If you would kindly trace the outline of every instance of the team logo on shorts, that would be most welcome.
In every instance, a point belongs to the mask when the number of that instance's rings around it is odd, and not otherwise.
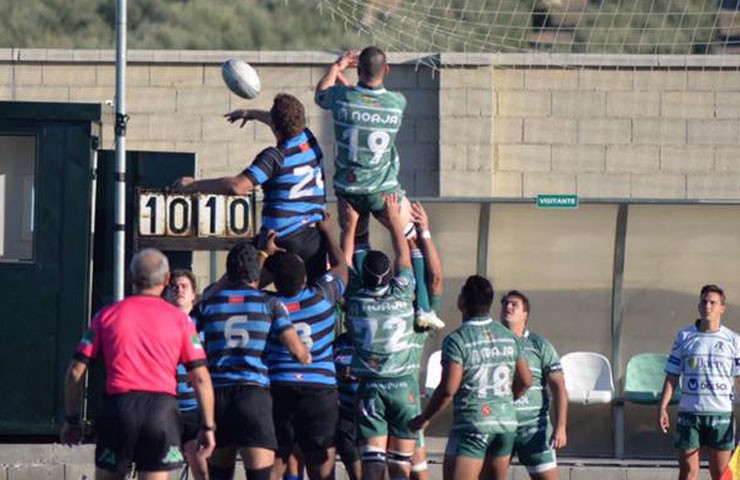
[[[102,452],[98,459],[98,463],[103,463],[116,466],[116,457],[115,452],[106,447]]]
[[[481,412],[484,417],[488,417],[491,415],[491,411],[490,406],[486,404],[481,408]]]
[[[183,457],[179,447],[175,446],[171,446],[166,454],[160,463],[178,463],[183,461]]]

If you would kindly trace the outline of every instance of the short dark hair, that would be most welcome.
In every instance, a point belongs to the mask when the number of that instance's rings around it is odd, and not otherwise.
[[[385,73],[386,61],[386,55],[382,50],[374,46],[369,46],[361,51],[358,61],[358,71],[360,75],[373,80],[381,79]]]
[[[304,129],[306,124],[304,107],[298,99],[290,94],[281,93],[275,96],[270,113],[271,121],[274,129],[277,135],[283,138],[290,138],[300,134]]]
[[[521,292],[517,290],[511,290],[502,297],[501,302],[502,306],[506,304],[511,296],[512,297],[520,299],[523,305],[524,311],[528,313],[530,312],[530,304],[529,300],[527,296]]]
[[[363,260],[362,269],[362,279],[364,287],[373,289],[383,287],[389,285],[393,275],[393,270],[391,261],[387,255],[381,251],[377,250],[369,250]]]
[[[490,314],[492,304],[494,297],[494,292],[493,287],[489,280],[479,275],[473,275],[468,277],[461,290],[460,294],[463,300],[467,315],[478,316]]]
[[[227,256],[226,265],[227,277],[230,283],[240,283],[242,282],[251,283],[259,280],[261,267],[260,266],[258,251],[255,246],[250,243],[245,242],[241,242],[232,247]]]
[[[178,278],[182,277],[186,277],[190,281],[193,291],[196,292],[197,290],[197,284],[196,279],[194,275],[190,270],[184,269],[176,269],[171,272],[170,277],[170,284],[174,284]]]
[[[273,280],[278,293],[282,296],[291,297],[297,294],[303,289],[306,279],[306,270],[304,262],[299,256],[294,253],[288,252],[277,252],[266,259],[264,266],[273,276]]]
[[[703,286],[700,293],[700,299],[703,300],[708,293],[715,293],[719,295],[721,300],[721,304],[724,305],[726,302],[726,298],[724,290],[715,284],[709,284]]]

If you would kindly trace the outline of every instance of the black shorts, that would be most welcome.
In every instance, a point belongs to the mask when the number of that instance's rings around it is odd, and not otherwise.
[[[277,239],[276,244],[280,247],[301,257],[305,264],[307,277],[307,283],[310,284],[321,277],[327,270],[327,252],[328,248],[321,232],[316,227],[306,227],[298,230],[284,237]],[[264,243],[266,240],[266,232],[261,230],[257,244],[259,248],[264,248]]]
[[[291,451],[296,442],[304,453],[320,452],[335,446],[334,439],[338,415],[338,395],[336,389],[327,388],[294,387],[288,386],[273,386],[271,390],[273,398],[273,413],[279,449],[281,453]]]
[[[215,389],[215,419],[217,427],[216,432],[216,444],[220,447],[234,446],[241,447],[251,447],[275,450],[277,446],[273,422],[272,405],[272,400],[269,390],[256,385],[234,385]]]
[[[183,425],[181,440],[183,445],[188,442],[196,439],[201,423],[201,417],[199,408],[194,410],[180,411]]]
[[[126,472],[134,462],[138,471],[167,471],[180,469],[184,461],[181,449],[181,420],[176,398],[171,395],[147,392],[130,392],[118,395],[109,395],[105,397],[101,413],[97,421],[97,441],[95,455],[96,467],[113,472]]]
[[[360,460],[360,456],[357,441],[356,420],[340,415],[337,425],[335,436],[336,449],[341,458],[344,463],[352,463]]]

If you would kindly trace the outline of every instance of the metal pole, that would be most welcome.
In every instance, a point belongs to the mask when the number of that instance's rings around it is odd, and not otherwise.
[[[124,295],[125,261],[125,206],[126,184],[125,178],[126,172],[126,126],[128,118],[125,105],[126,79],[126,33],[127,27],[126,8],[126,0],[116,0],[116,90],[115,97],[116,101],[115,124],[115,170],[114,189],[115,193],[114,208],[114,246],[113,263],[114,287],[113,294],[116,301],[122,299]]]
[[[612,289],[612,313],[611,317],[612,337],[612,369],[617,397],[613,405],[614,423],[614,457],[620,459],[624,458],[624,430],[625,426],[624,413],[624,401],[622,397],[621,366],[621,340],[623,317],[623,289],[627,226],[629,210],[629,204],[620,204],[618,208],[616,224]]]

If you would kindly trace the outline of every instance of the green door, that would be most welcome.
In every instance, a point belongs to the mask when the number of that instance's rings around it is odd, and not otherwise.
[[[0,410],[0,435],[49,435],[58,433],[63,410],[63,376],[74,348],[89,316],[92,169],[95,153],[94,146],[100,112],[99,106],[0,102],[0,190],[3,200],[0,210],[0,288],[3,300],[0,304],[0,333],[0,382],[4,387]]]

